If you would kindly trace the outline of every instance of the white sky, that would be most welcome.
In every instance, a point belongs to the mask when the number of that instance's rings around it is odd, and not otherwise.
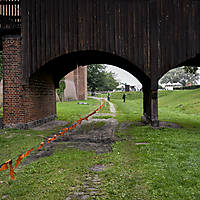
[[[142,85],[141,84],[133,75],[126,71],[120,68],[110,65],[106,65],[107,67],[106,71],[107,70],[109,73],[110,71],[115,73],[116,74],[116,78],[119,82],[129,84],[127,85],[135,86],[140,89],[141,87],[142,89]]]

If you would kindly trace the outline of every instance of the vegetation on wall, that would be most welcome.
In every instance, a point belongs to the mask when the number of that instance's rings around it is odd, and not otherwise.
[[[64,95],[64,91],[66,87],[65,83],[64,79],[65,80],[64,76],[60,81],[59,83],[59,87],[56,91],[58,95],[60,100],[63,101]]]

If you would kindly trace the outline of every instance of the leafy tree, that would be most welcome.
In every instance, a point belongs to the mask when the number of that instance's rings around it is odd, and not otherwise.
[[[3,76],[3,69],[2,56],[2,52],[0,50],[0,82],[2,80]]]
[[[182,67],[175,69],[171,70],[161,78],[160,83],[162,84],[170,82],[171,83],[175,83],[179,82],[180,83],[184,86],[185,86],[187,82],[188,83],[196,84],[199,79],[199,73],[195,72],[195,73],[188,71],[187,70],[187,74],[184,67]]]
[[[61,101],[63,101],[64,93],[64,91],[66,87],[65,82],[65,78],[64,77],[60,80],[59,84],[59,88],[56,90],[59,97]]]
[[[110,72],[106,72],[106,66],[104,65],[98,64],[88,65],[87,75],[88,77],[88,90],[90,90],[93,92],[97,91],[95,90],[106,91],[116,89],[116,88],[119,84],[117,80],[115,80],[114,75],[114,73]]]
[[[104,83],[103,87],[100,87],[99,90],[106,91],[111,91],[115,89],[116,89],[116,88],[119,84],[119,83],[115,78],[115,74],[111,72],[104,72],[105,76],[104,74],[104,79],[101,81]]]
[[[184,69],[186,73],[195,74],[197,72],[198,68],[197,66],[185,66]]]

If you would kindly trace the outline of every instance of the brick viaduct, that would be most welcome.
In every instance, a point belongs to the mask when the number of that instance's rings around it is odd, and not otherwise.
[[[157,96],[158,80],[170,69],[184,65],[188,65],[199,66],[200,56],[200,2],[196,0],[75,0],[19,0],[11,1],[0,0],[0,38],[4,37],[2,41],[4,76],[4,113],[3,122],[6,127],[20,127],[24,128],[36,125],[39,123],[53,119],[56,115],[55,94],[55,89],[58,85],[59,80],[69,72],[75,69],[77,65],[83,65],[103,63],[114,65],[124,69],[136,77],[143,84],[143,109],[144,119],[155,126],[159,126],[158,115],[158,100]],[[12,10],[13,4],[20,5]]]

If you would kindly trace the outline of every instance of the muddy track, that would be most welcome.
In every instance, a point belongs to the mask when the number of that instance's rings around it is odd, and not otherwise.
[[[116,120],[112,118],[108,119],[92,119],[90,118],[89,120],[85,122],[80,126],[69,133],[65,134],[66,135],[61,136],[51,143],[50,144],[46,144],[41,150],[33,152],[30,156],[26,158],[26,159],[22,164],[21,166],[28,164],[42,157],[44,157],[52,155],[55,151],[57,149],[76,148],[82,150],[91,151],[95,151],[97,154],[102,153],[107,153],[112,151],[112,144],[116,141],[120,140],[119,138],[115,136],[114,132],[117,125],[118,124]],[[51,137],[55,134],[53,134],[47,137]]]

